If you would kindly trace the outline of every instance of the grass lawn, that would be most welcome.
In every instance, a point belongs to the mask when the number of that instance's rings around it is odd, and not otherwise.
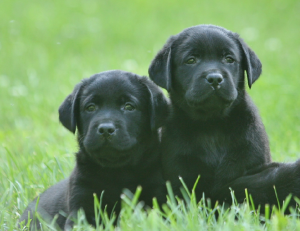
[[[263,65],[263,74],[249,92],[259,109],[270,139],[273,161],[293,161],[300,157],[300,0],[263,0],[259,1],[247,0],[240,1],[194,0],[185,1],[169,0],[140,1],[136,0],[63,0],[26,1],[16,0],[2,0],[0,22],[0,230],[17,230],[16,222],[23,210],[32,199],[47,188],[68,175],[74,166],[74,153],[77,149],[75,137],[59,124],[57,111],[60,104],[78,81],[95,73],[111,69],[120,69],[147,75],[148,64],[170,35],[175,34],[187,27],[199,24],[215,24],[239,33],[260,58]],[[221,207],[208,209],[201,202],[197,204],[193,198],[187,211],[180,203],[175,205],[171,197],[169,201],[171,209],[165,208],[164,215],[168,218],[164,220],[156,208],[147,215],[140,211],[139,205],[132,213],[130,201],[125,207],[119,230],[290,230],[300,230],[300,220],[295,218],[296,214],[284,216],[279,212],[274,212],[272,218],[263,224],[259,222],[259,215],[255,214],[247,204],[240,207],[234,206],[230,212]],[[88,226],[82,221],[77,230],[87,230]],[[216,220],[213,215],[216,209],[221,213],[220,219]],[[106,230],[114,230],[106,220]],[[240,219],[234,219],[237,212]]]

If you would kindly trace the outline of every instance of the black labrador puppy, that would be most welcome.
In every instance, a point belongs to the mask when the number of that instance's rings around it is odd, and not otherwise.
[[[157,197],[158,201],[162,202],[165,198],[165,187],[160,168],[159,137],[158,128],[162,126],[169,114],[169,102],[159,88],[149,79],[131,73],[120,71],[107,71],[92,76],[76,85],[73,91],[65,100],[59,108],[59,120],[69,130],[74,133],[77,127],[79,150],[76,155],[76,165],[70,177],[53,186],[40,195],[37,210],[44,219],[52,220],[55,215],[59,214],[57,221],[58,227],[68,229],[72,227],[73,223],[79,209],[83,209],[89,223],[95,225],[94,202],[93,193],[99,197],[104,191],[102,203],[106,208],[109,215],[112,210],[119,212],[120,208],[120,195],[125,187],[134,193],[138,185],[142,186],[142,192],[140,198],[146,205],[151,206],[153,197]],[[36,199],[27,207],[19,221],[28,221],[28,211],[33,217],[36,204]],[[38,221],[33,221],[32,227],[39,226]],[[67,217],[61,215],[61,210]]]
[[[149,67],[149,74],[151,79],[160,86],[168,90],[173,107],[173,111],[170,119],[163,130],[162,137],[162,161],[165,180],[170,180],[176,193],[180,194],[179,189],[181,184],[177,176],[181,176],[187,185],[191,189],[199,174],[200,179],[195,192],[201,196],[204,191],[206,197],[214,198],[220,188],[235,179],[246,174],[249,169],[271,162],[268,138],[257,109],[245,90],[245,72],[246,70],[249,88],[259,77],[262,70],[261,62],[256,55],[237,34],[223,28],[211,25],[198,25],[184,30],[175,36],[171,36],[164,46],[158,53]]]

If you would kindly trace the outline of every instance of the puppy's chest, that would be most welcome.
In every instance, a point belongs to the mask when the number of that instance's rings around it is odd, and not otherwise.
[[[192,149],[193,155],[195,155],[202,161],[211,166],[217,166],[221,163],[223,158],[227,155],[230,149],[230,138],[221,132],[215,132],[214,134],[206,133],[201,133],[194,136],[192,140],[193,144],[192,143],[193,151]]]

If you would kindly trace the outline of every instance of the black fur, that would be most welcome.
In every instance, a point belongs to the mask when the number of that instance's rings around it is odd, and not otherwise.
[[[182,176],[187,186],[191,189],[198,175],[201,176],[196,191],[199,197],[204,192],[206,197],[216,199],[215,195],[222,186],[243,175],[250,169],[271,162],[268,139],[263,125],[257,110],[245,90],[245,70],[247,74],[249,88],[258,79],[261,73],[261,63],[256,55],[243,41],[237,34],[220,27],[209,25],[199,25],[187,29],[169,39],[153,60],[149,68],[149,74],[151,79],[160,86],[168,90],[173,106],[171,118],[163,130],[162,137],[162,161],[165,180],[170,180],[176,193],[180,195],[179,189],[181,184],[177,176]]]
[[[245,190],[246,188],[249,195],[250,194],[257,209],[259,205],[262,205],[260,212],[264,212],[265,210],[264,204],[269,204],[271,208],[273,206],[279,207],[283,205],[283,201],[290,195],[300,198],[300,160],[297,161],[292,163],[279,163],[273,162],[252,170],[248,172],[245,176],[240,177],[232,182],[221,188],[216,196],[219,200],[227,202],[232,203],[232,199],[231,192],[229,188],[234,192],[235,198],[237,202],[241,203],[245,201]],[[288,208],[289,206],[295,207],[297,203],[296,203],[292,197],[288,204]],[[285,210],[284,212],[289,214],[289,210]]]
[[[151,206],[153,197],[157,197],[158,201],[162,202],[165,198],[164,183],[160,169],[159,154],[158,148],[159,144],[158,128],[163,125],[169,114],[169,103],[157,86],[145,77],[141,77],[131,73],[120,71],[106,71],[85,79],[75,87],[73,93],[68,96],[59,108],[59,117],[62,124],[74,134],[77,127],[78,135],[79,150],[76,155],[76,165],[70,177],[49,188],[40,197],[38,211],[43,218],[51,221],[55,215],[62,211],[69,217],[59,215],[57,223],[60,228],[70,229],[79,209],[83,208],[89,222],[95,226],[94,213],[94,203],[93,194],[97,193],[98,198],[104,190],[102,205],[107,207],[107,212],[110,213],[116,204],[114,211],[118,213],[120,209],[120,195],[125,187],[134,193],[138,185],[142,185],[142,193],[140,198],[146,205]],[[19,221],[28,220],[28,212],[33,212],[36,204],[36,199],[28,206]],[[36,220],[31,227],[39,226]]]

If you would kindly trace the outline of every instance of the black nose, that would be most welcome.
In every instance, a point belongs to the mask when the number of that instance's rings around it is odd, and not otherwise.
[[[102,136],[107,137],[115,135],[116,129],[113,123],[102,123],[104,124],[100,124],[98,128],[98,134],[100,134]]]
[[[222,83],[223,81],[223,76],[221,74],[217,73],[211,73],[207,75],[206,78],[209,84],[212,84],[210,85],[216,86]]]

